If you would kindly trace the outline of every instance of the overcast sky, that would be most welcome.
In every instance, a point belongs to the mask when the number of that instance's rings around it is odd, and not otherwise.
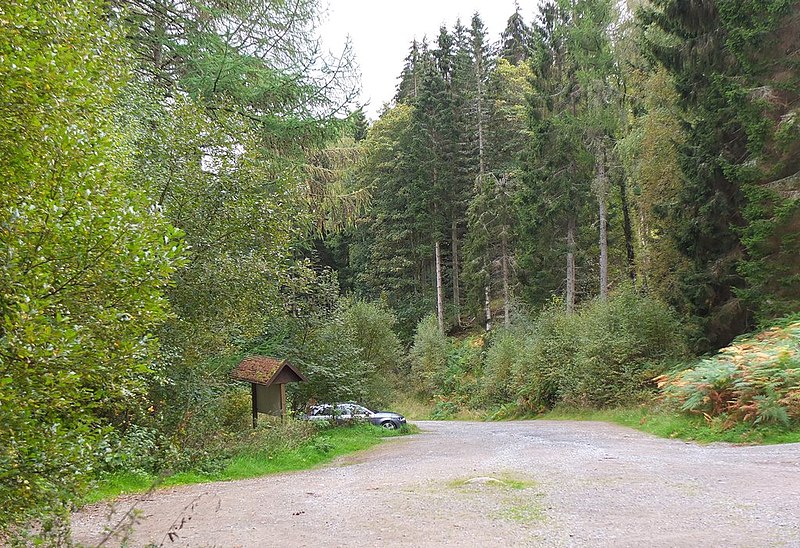
[[[394,96],[397,81],[412,40],[427,35],[429,43],[434,42],[442,23],[450,29],[459,17],[464,25],[468,26],[473,13],[478,10],[489,33],[489,40],[495,41],[505,26],[507,19],[514,11],[514,0],[330,0],[328,18],[321,30],[323,42],[334,53],[340,52],[347,36],[351,37],[354,51],[362,73],[362,102],[370,102],[365,111],[370,118],[376,118],[383,105]],[[520,7],[523,17],[529,24],[533,19],[537,2],[530,0],[521,0]]]

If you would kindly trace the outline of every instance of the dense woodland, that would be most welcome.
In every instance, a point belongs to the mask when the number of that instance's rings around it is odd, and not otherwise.
[[[326,54],[315,36],[322,10],[316,0],[16,0],[0,5],[0,445],[0,541],[34,516],[60,540],[59,519],[97,479],[120,470],[212,469],[237,449],[264,440],[249,430],[249,389],[230,380],[229,372],[242,356],[256,353],[290,358],[311,380],[292,389],[292,405],[299,411],[310,401],[347,401],[382,407],[407,398],[431,405],[439,419],[469,408],[497,418],[538,412],[559,405],[602,407],[649,401],[658,390],[688,410],[728,420],[778,423],[794,428],[800,419],[800,357],[791,345],[762,367],[709,358],[687,370],[693,357],[718,350],[745,332],[772,325],[800,338],[796,315],[800,304],[800,2],[789,0],[548,0],[518,7],[499,36],[490,36],[479,15],[441,27],[439,35],[411,41],[393,101],[370,123],[357,103],[359,78],[347,43],[336,57]]]

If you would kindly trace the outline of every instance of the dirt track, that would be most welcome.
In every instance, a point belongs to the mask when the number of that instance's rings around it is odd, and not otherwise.
[[[800,444],[758,447],[739,447],[719,444],[704,446],[656,438],[617,426],[591,422],[524,421],[499,423],[419,422],[423,434],[389,440],[377,448],[319,469],[249,480],[182,487],[159,491],[142,502],[130,497],[117,500],[116,511],[126,511],[134,502],[142,514],[132,533],[130,545],[197,546],[651,546],[800,546]],[[96,505],[73,517],[74,540],[93,546],[102,539],[109,512],[107,505]]]

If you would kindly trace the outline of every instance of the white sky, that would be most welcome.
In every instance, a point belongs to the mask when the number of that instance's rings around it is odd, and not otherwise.
[[[354,52],[362,74],[362,102],[370,102],[365,110],[369,118],[375,119],[383,104],[391,100],[395,93],[395,88],[412,40],[427,35],[429,43],[434,43],[443,22],[451,30],[459,16],[463,25],[468,26],[474,12],[478,11],[488,31],[488,37],[491,42],[496,41],[504,28],[507,20],[514,12],[514,0],[329,0],[328,18],[320,30],[323,42],[333,53],[340,53],[347,36],[351,36]],[[519,4],[522,16],[529,25],[533,20],[538,0],[521,0]]]

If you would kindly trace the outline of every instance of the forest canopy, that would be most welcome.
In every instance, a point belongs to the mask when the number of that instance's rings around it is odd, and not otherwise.
[[[778,322],[793,337],[800,299],[800,2],[789,0],[629,0],[545,0],[510,14],[504,29],[493,37],[478,13],[409,44],[392,100],[372,122],[358,103],[359,81],[349,43],[336,55],[326,53],[316,34],[324,10],[318,0],[14,0],[0,4],[0,537],[27,534],[32,519],[59,544],[72,506],[101,479],[120,471],[211,470],[259,438],[250,431],[248,389],[231,381],[230,371],[245,354],[289,357],[310,379],[289,393],[295,412],[316,401],[349,401],[382,406],[409,396],[433,404],[440,418],[462,408],[533,413],[559,405],[603,407],[646,401],[666,385],[666,395],[695,411],[704,374],[719,375],[721,360],[707,359],[691,374],[675,365],[725,346],[743,333]],[[800,415],[792,356],[771,359],[762,369],[779,378],[741,395],[731,421],[774,420],[788,425]]]

